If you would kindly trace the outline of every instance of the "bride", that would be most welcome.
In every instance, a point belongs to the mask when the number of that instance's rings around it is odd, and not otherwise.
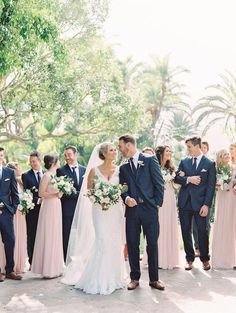
[[[67,258],[67,265],[62,282],[69,285],[74,285],[75,288],[80,289],[89,294],[101,294],[106,295],[111,293],[117,289],[123,288],[124,284],[124,279],[125,265],[123,253],[123,241],[122,236],[124,219],[121,199],[118,204],[113,205],[107,210],[103,210],[101,205],[92,203],[86,195],[87,191],[94,187],[94,179],[110,184],[119,184],[119,168],[113,164],[117,157],[117,152],[115,146],[111,143],[105,142],[95,148],[91,156],[88,164],[76,209],[70,236]]]

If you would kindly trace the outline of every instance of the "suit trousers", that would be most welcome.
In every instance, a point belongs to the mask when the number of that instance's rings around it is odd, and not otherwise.
[[[207,222],[207,217],[202,217],[199,215],[199,211],[194,211],[192,208],[190,198],[186,204],[184,208],[179,208],[179,216],[181,227],[182,237],[183,239],[187,262],[191,261],[193,262],[195,258],[195,254],[193,246],[192,235],[192,221],[194,217],[194,221],[195,219],[197,229],[199,246],[200,256],[201,261],[209,261],[209,229],[207,226],[208,220]]]

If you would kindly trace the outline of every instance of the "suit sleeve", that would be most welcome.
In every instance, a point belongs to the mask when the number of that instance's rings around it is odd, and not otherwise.
[[[11,184],[10,186],[11,192],[12,206],[16,213],[16,211],[19,204],[20,204],[19,195],[17,184],[15,173],[16,172],[12,171],[12,175]]]
[[[25,172],[24,174],[23,172],[22,176],[23,188],[24,190],[29,189],[30,189],[30,187],[28,183],[28,180]]]
[[[175,183],[179,184],[183,186],[186,186],[187,184],[187,177],[186,175],[182,176],[179,175],[180,171],[185,172],[183,162],[183,161],[182,159],[179,165],[177,172],[176,170]]]
[[[154,192],[156,204],[161,207],[163,203],[164,191],[164,182],[160,167],[158,160],[157,161],[156,157],[151,157],[150,160],[150,169],[151,177],[153,182],[154,188]]]
[[[124,174],[122,169],[122,165],[120,168],[119,176],[120,184],[124,185],[125,184],[127,183],[125,180]],[[121,196],[124,203],[125,203],[125,200],[128,195],[129,197],[129,194],[127,190],[126,192],[122,193]]]
[[[214,195],[216,184],[216,171],[215,162],[212,162],[211,167],[209,169],[208,179],[208,183],[206,195],[204,203],[206,205],[210,208],[212,203],[212,200]]]

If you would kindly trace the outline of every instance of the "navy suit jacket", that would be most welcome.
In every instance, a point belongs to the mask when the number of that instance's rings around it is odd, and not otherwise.
[[[40,205],[38,204],[37,203],[39,199],[38,191],[39,189],[39,184],[32,169],[30,169],[30,170],[22,174],[22,178],[23,186],[24,190],[29,189],[33,194],[33,202],[35,205],[34,210],[30,210],[30,214],[32,214],[36,213],[38,207],[39,209]]]
[[[126,197],[129,196],[135,199],[139,203],[143,202],[142,207],[151,212],[157,211],[157,207],[162,206],[163,201],[164,187],[164,183],[160,168],[158,161],[155,156],[150,156],[140,153],[139,158],[140,164],[138,164],[136,178],[133,173],[129,162],[125,163],[120,166],[120,183],[128,185],[128,191],[123,193],[122,196],[123,201],[125,202]],[[131,208],[126,205],[126,217],[131,217],[136,215],[137,206],[132,208]]]
[[[214,194],[216,183],[216,171],[215,162],[209,159],[203,155],[199,164],[196,170],[193,169],[192,162],[192,158],[186,158],[181,161],[178,169],[176,173],[175,182],[181,185],[178,197],[178,207],[181,209],[190,209],[185,207],[189,199],[191,201],[191,205],[194,211],[199,211],[203,205],[207,205],[210,209]],[[187,184],[187,176],[201,176],[201,183],[197,186],[190,183]],[[179,176],[180,171],[184,172],[184,176]]]
[[[0,180],[0,202],[2,202],[11,214],[15,214],[15,213],[20,202],[19,199],[19,195],[17,185],[17,183],[14,170],[4,167],[2,169],[2,177]]]
[[[83,180],[83,177],[85,173],[86,169],[83,165],[79,165],[79,183],[77,184],[73,178],[73,174],[68,164],[67,164],[57,170],[57,176],[66,176],[70,178],[74,181],[74,186],[76,189],[76,194],[68,195],[63,195],[61,199],[62,207],[62,212],[64,216],[73,216],[79,195]]]

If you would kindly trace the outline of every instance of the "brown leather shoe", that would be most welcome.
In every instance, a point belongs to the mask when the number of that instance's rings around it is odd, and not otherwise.
[[[16,272],[10,272],[12,273],[7,273],[6,276],[6,278],[14,280],[21,280],[22,278],[22,276],[15,273]]]
[[[192,261],[188,261],[185,266],[185,270],[192,270],[193,266],[193,262]]]
[[[128,290],[132,290],[136,289],[139,285],[139,281],[134,280],[130,280],[132,281],[128,284],[127,288]]]
[[[0,282],[3,282],[5,280],[5,276],[1,273],[0,274]]]
[[[210,270],[211,266],[210,267],[209,261],[205,261],[201,262],[203,263],[203,269],[206,270]]]
[[[164,290],[165,288],[164,284],[159,280],[158,281],[150,282],[149,281],[149,286],[156,289],[160,290]]]

